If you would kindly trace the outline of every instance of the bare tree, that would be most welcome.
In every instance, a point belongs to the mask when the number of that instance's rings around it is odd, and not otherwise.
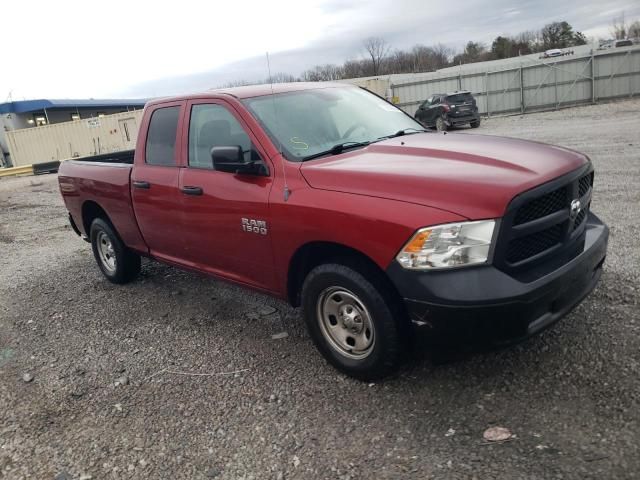
[[[452,49],[441,44],[438,44],[433,46],[415,45],[410,52],[413,64],[411,72],[424,72],[433,71],[449,65],[451,59],[455,53]]]
[[[396,50],[386,56],[385,60],[380,67],[380,74],[409,73],[413,73],[433,71],[446,66],[451,62],[449,60],[454,54],[453,50],[443,45],[430,46],[416,45],[410,50]]]
[[[264,83],[284,83],[295,82],[300,81],[296,77],[290,74],[282,72],[278,72],[265,79]]]
[[[367,53],[371,58],[372,72],[373,76],[379,75],[381,65],[388,53],[390,48],[384,39],[377,37],[369,37],[364,42],[364,47]]]
[[[625,20],[625,16],[624,12],[618,17],[613,19],[610,28],[610,32],[614,39],[623,39],[627,38],[628,28]]]
[[[410,52],[399,50],[395,50],[388,56],[382,69],[384,73],[408,73],[413,72],[413,58]]]
[[[332,64],[317,65],[313,68],[302,73],[301,78],[305,81],[334,81],[343,78],[344,72],[344,67]]]
[[[629,25],[628,32],[628,37],[631,38],[636,39],[640,39],[640,20],[635,21]]]
[[[261,82],[257,81],[237,80],[233,80],[220,85],[215,88],[231,88],[243,86],[255,85],[260,83]]]
[[[481,43],[477,42],[469,41],[466,45],[464,49],[463,53],[454,56],[452,63],[457,64],[470,63],[482,61],[487,59],[489,53],[485,45]]]
[[[262,81],[257,80],[250,81],[242,79],[230,81],[223,84],[216,88],[230,88],[244,86],[256,85],[262,83],[280,83],[297,82],[301,80],[292,75],[287,73],[282,72],[278,72],[269,77],[268,77]]]
[[[417,73],[418,72],[425,72],[437,69],[436,68],[433,61],[434,55],[433,50],[429,47],[422,45],[415,45],[411,51],[412,61],[413,63],[411,72]]]
[[[448,66],[455,52],[453,49],[444,45],[439,43],[431,47],[434,55],[433,60],[435,64],[435,69],[442,68]]]
[[[365,67],[364,63],[368,61],[354,60],[347,60],[343,65],[343,78],[352,78],[363,77],[368,74],[368,65]]]
[[[544,50],[544,42],[542,33],[542,30],[530,30],[519,33],[511,39],[516,43],[521,54],[525,54],[542,51]]]

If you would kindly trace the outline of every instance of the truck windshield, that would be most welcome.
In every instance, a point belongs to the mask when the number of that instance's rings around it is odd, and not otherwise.
[[[348,87],[332,87],[291,92],[245,99],[243,102],[261,124],[277,147],[282,149],[283,153],[288,160],[301,161],[319,156],[324,152],[328,155],[336,152],[335,145],[350,144],[354,146],[363,146],[393,135],[402,130],[409,132],[423,131],[423,126],[399,109],[380,98],[360,88]]]

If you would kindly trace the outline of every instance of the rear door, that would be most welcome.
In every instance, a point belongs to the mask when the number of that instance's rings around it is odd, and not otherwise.
[[[184,127],[186,166],[181,169],[180,184],[184,224],[182,232],[186,260],[191,266],[244,283],[268,290],[274,290],[275,281],[268,201],[273,172],[267,167],[265,176],[229,173],[215,170],[212,164],[211,148],[215,146],[241,146],[246,158],[269,165],[265,153],[246,124],[232,106],[221,100],[205,100],[187,102],[188,121]]]
[[[140,130],[147,133],[146,138],[138,140],[135,162],[131,177],[131,189],[133,205],[139,228],[153,256],[173,262],[180,262],[183,254],[180,238],[182,222],[181,207],[182,195],[179,189],[179,168],[182,139],[180,126],[185,102],[172,102],[153,106]]]
[[[425,123],[427,122],[429,108],[431,104],[433,97],[430,97],[422,103],[417,111],[415,116],[420,122]]]
[[[428,107],[425,111],[425,124],[432,126],[435,124],[436,117],[440,115],[440,108],[441,98],[438,94],[432,97]]]

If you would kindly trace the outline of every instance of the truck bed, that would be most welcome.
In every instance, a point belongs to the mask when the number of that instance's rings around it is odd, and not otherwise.
[[[61,190],[65,195],[67,207],[76,225],[84,236],[89,237],[88,225],[83,224],[83,209],[90,208],[95,204],[109,213],[109,220],[116,228],[127,245],[141,252],[146,252],[146,246],[139,231],[132,206],[130,188],[130,178],[133,165],[133,150],[124,152],[120,152],[81,158],[62,162],[59,169],[59,182]]]
[[[132,165],[134,161],[134,157],[135,149],[129,150],[96,155],[76,158],[68,161],[75,162],[105,163],[116,163]]]
[[[135,150],[131,149],[131,150],[122,151],[76,158],[67,161],[99,163],[115,163],[132,165],[134,161],[134,156]],[[44,162],[33,164],[33,171],[35,175],[58,172],[62,161],[57,161]]]

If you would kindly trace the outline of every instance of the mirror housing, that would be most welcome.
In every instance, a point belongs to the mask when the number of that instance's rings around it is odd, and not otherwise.
[[[211,148],[211,156],[214,169],[220,171],[237,174],[264,175],[264,165],[251,161],[245,161],[242,147],[238,145],[232,146],[216,146]]]

